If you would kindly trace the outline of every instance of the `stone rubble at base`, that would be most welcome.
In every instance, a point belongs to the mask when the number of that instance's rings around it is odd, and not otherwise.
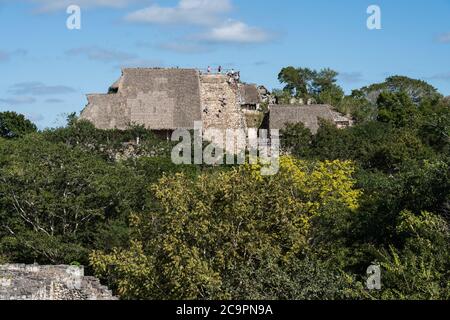
[[[0,300],[118,300],[106,286],[101,285],[100,281],[93,277],[84,276],[84,268],[76,266],[68,266],[64,265],[52,266],[16,264],[10,264],[8,265],[0,265]]]

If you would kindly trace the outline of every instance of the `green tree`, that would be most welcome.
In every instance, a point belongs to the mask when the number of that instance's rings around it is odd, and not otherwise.
[[[282,69],[277,77],[281,84],[285,84],[283,91],[291,97],[300,98],[306,102],[309,98],[314,98],[319,103],[324,103],[336,105],[342,100],[344,93],[342,89],[336,84],[338,73],[328,68],[323,69],[319,71],[313,70],[306,68],[296,68],[291,66]],[[281,97],[283,101],[288,100],[285,95],[278,93],[277,96]]]
[[[377,100],[380,94],[384,92],[393,93],[398,93],[403,92],[407,94],[414,104],[419,105],[424,100],[431,100],[435,101],[443,96],[434,87],[424,81],[413,79],[403,76],[393,76],[388,78],[382,83],[375,84],[355,90],[354,94],[363,96],[372,103],[376,103]]]
[[[344,92],[341,87],[336,84],[337,80],[338,72],[335,71],[328,68],[326,68],[319,71],[314,72],[312,83],[312,89],[313,95],[318,103],[327,104],[331,105],[336,106],[340,103],[344,96]]]
[[[281,131],[281,146],[284,151],[294,155],[299,158],[303,158],[309,155],[312,141],[312,134],[310,130],[304,126],[304,124],[300,123],[298,124],[288,124],[285,129]]]
[[[11,139],[12,138],[17,138],[37,131],[37,127],[30,121],[25,118],[24,115],[18,114],[14,112],[0,112],[0,137]]]
[[[394,126],[401,127],[409,126],[413,127],[416,119],[417,109],[414,105],[412,101],[409,97],[405,92],[396,93],[382,92],[377,100],[378,112],[378,121],[389,123],[393,124]]]
[[[377,116],[377,106],[371,103],[366,99],[362,97],[353,94],[345,97],[336,105],[336,110],[341,113],[345,115],[350,115],[354,119],[357,124],[364,123],[376,120]]]
[[[314,76],[314,71],[307,68],[297,68],[290,66],[281,70],[278,76],[279,82],[286,85],[283,90],[287,92],[292,96],[299,98],[307,99],[309,97],[311,82]]]
[[[0,180],[0,251],[7,252],[12,261],[49,263],[53,264],[77,262],[86,263],[87,252],[94,247],[105,248],[108,244],[96,243],[97,233],[118,221],[126,221],[128,213],[144,205],[139,194],[145,184],[129,170],[120,165],[112,165],[97,156],[77,148],[72,148],[64,144],[56,144],[48,142],[38,135],[30,135],[22,139],[0,143]],[[115,239],[123,236],[116,234]]]
[[[317,134],[313,137],[312,142],[312,149],[311,156],[314,158],[318,158],[323,160],[327,159],[331,160],[344,159],[349,159],[350,155],[348,151],[349,147],[349,140],[348,138],[350,131],[338,129],[334,123],[321,119],[319,121],[319,128]]]
[[[425,103],[420,106],[420,125],[419,134],[422,140],[438,152],[442,154],[450,154],[450,104],[444,100],[442,100],[437,103]]]
[[[183,174],[165,177],[151,188],[158,203],[153,211],[133,217],[134,237],[127,249],[117,249],[108,253],[96,251],[91,254],[91,262],[98,275],[109,280],[124,299],[199,299],[272,298],[301,298],[314,291],[336,297],[344,294],[335,289],[332,295],[325,286],[331,285],[332,279],[339,278],[339,273],[331,271],[325,274],[334,275],[327,281],[322,274],[321,281],[315,282],[316,273],[310,268],[301,271],[303,255],[308,249],[313,217],[331,208],[352,211],[357,208],[360,192],[354,188],[353,169],[351,162],[338,162],[309,163],[288,157],[282,157],[280,174],[269,177],[261,176],[259,165],[239,167],[226,172],[200,175],[196,180],[187,179]],[[334,288],[341,286],[345,281],[341,278]],[[255,274],[258,281],[254,281]]]
[[[358,185],[364,191],[364,195],[361,199],[359,212],[355,217],[353,231],[355,236],[354,241],[383,244],[387,246],[398,244],[400,240],[395,230],[400,212],[407,210],[414,212],[431,211],[444,217],[448,215],[446,208],[450,193],[449,172],[449,165],[442,160],[415,161],[411,160],[399,167],[396,173],[384,173],[377,170],[361,170],[357,171]]]
[[[398,234],[403,238],[402,248],[398,249],[392,246],[384,250],[376,250],[376,261],[382,268],[383,290],[374,296],[382,299],[435,300],[439,299],[446,300],[450,299],[450,245],[450,235],[448,223],[441,218],[428,212],[423,212],[419,216],[407,211],[403,211],[400,215],[397,230]]]

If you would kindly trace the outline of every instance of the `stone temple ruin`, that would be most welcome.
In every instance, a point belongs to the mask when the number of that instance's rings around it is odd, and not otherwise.
[[[276,100],[271,96],[269,91],[262,86],[243,83],[232,74],[223,74],[203,73],[195,69],[128,68],[122,70],[122,76],[109,89],[108,94],[87,94],[88,104],[81,114],[81,119],[90,120],[98,129],[126,129],[130,124],[142,125],[160,135],[169,138],[172,132],[177,129],[194,129],[194,122],[202,122],[204,130],[211,128],[222,130],[255,128],[268,129],[283,129],[286,122],[295,123],[302,122],[314,133],[317,129],[318,119],[323,118],[333,121],[340,127],[351,125],[351,119],[342,116],[325,105],[301,106],[291,106],[284,108],[276,104]],[[264,115],[261,111],[261,104],[269,105],[269,121],[262,121]],[[260,116],[261,121],[250,122],[255,117]]]
[[[54,266],[22,265],[0,265],[0,300],[117,300],[108,288],[100,284],[99,280],[93,277],[84,276],[84,271],[83,267],[71,266]]]
[[[194,121],[202,121],[204,130],[211,127],[219,129],[234,129],[246,127],[245,117],[241,105],[256,109],[260,101],[257,86],[243,85],[225,74],[202,74],[198,71],[193,69],[150,69],[139,68],[135,69],[124,69],[121,78],[109,88],[109,94],[96,94],[88,95],[88,104],[81,114],[81,118],[91,121],[98,129],[125,129],[131,124],[143,125],[152,130],[163,135],[169,134],[176,129],[194,129]]]

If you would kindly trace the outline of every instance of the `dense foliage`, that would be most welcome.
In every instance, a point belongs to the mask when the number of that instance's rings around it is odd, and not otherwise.
[[[24,115],[18,114],[14,112],[0,112],[0,137],[9,139],[21,137],[27,134],[37,131],[37,128],[30,120],[26,119]]]
[[[256,298],[278,298],[282,299],[299,297],[300,292],[315,285],[307,276],[302,286],[293,280],[303,275],[290,273],[288,269],[300,263],[313,237],[314,220],[319,216],[332,215],[335,211],[352,212],[356,209],[360,191],[354,188],[355,181],[351,177],[353,167],[350,162],[321,162],[312,164],[286,157],[281,160],[281,172],[273,177],[262,177],[259,167],[244,166],[227,172],[202,175],[193,180],[181,175],[163,177],[152,189],[159,206],[153,210],[134,217],[134,235],[129,247],[106,255],[96,251],[90,256],[93,265],[100,275],[118,279],[118,289],[124,298],[141,298],[152,297],[160,299],[181,297],[191,299]],[[285,278],[291,287],[287,290],[276,285],[279,278]],[[335,291],[330,297],[342,297],[344,293]],[[255,272],[258,280],[255,287]],[[139,283],[139,291],[134,290]],[[270,289],[272,283],[276,288]],[[320,287],[316,290],[326,290]]]
[[[289,100],[293,97],[301,99],[305,102],[311,99],[315,102],[335,105],[339,104],[344,96],[344,91],[336,84],[338,74],[336,71],[326,68],[319,71],[306,68],[296,68],[291,66],[282,69],[278,76],[279,81],[283,84],[286,84],[282,91],[278,91],[276,95],[280,103],[289,103]]]
[[[1,113],[0,163],[0,263],[11,262],[53,264],[81,263],[89,267],[87,271],[98,276],[125,299],[450,299],[450,102],[425,82],[402,77],[391,77],[384,83],[365,87],[346,97],[336,83],[337,72],[327,69],[320,71],[289,67],[282,70],[279,77],[285,88],[277,93],[280,99],[313,99],[319,103],[331,103],[357,120],[356,126],[339,130],[332,124],[322,120],[316,136],[301,124],[288,126],[282,133],[282,155],[279,174],[261,177],[259,165],[209,167],[174,165],[169,157],[173,145],[137,125],[125,131],[96,129],[93,125],[70,115],[66,127],[36,132],[36,127],[18,114]],[[367,290],[367,268],[371,265],[381,266],[382,290]]]

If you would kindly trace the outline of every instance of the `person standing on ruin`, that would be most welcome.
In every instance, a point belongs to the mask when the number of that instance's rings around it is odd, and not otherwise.
[[[240,78],[240,72],[238,71],[239,72],[235,72],[233,73],[233,77],[235,81],[235,82],[239,82]]]
[[[207,71],[207,73],[211,73],[211,68],[212,67],[208,66]]]
[[[221,74],[222,72],[222,66],[219,66],[218,69],[218,73]]]

